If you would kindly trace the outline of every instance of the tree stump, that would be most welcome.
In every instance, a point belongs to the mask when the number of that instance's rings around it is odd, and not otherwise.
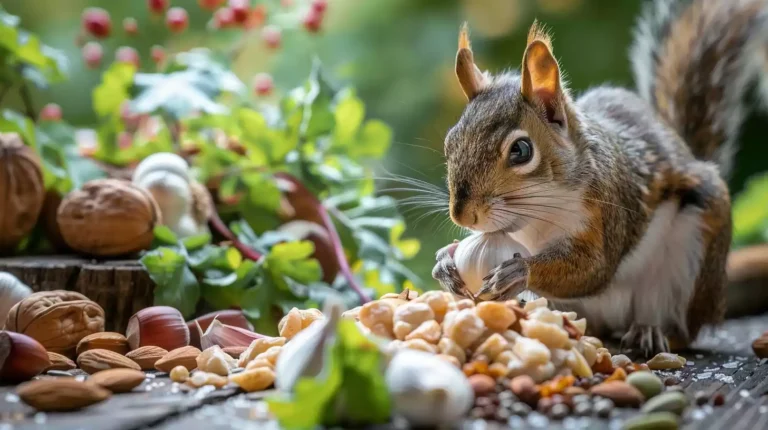
[[[17,277],[34,291],[68,290],[81,293],[100,305],[105,310],[105,330],[124,333],[129,319],[136,311],[153,305],[154,282],[137,260],[103,261],[90,260],[72,256],[35,256],[31,257],[0,258],[0,271],[6,271]]]

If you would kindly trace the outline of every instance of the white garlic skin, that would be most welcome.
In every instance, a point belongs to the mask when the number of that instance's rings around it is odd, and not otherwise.
[[[4,325],[8,314],[11,308],[16,304],[27,297],[32,294],[32,290],[26,285],[13,275],[7,272],[0,272],[0,326]]]
[[[156,153],[142,160],[134,172],[132,180],[133,184],[150,192],[158,204],[162,215],[162,222],[178,235],[182,237],[188,237],[199,233],[200,228],[191,216],[192,204],[192,193],[190,186],[189,166],[184,159],[174,153]]]
[[[465,375],[454,365],[427,352],[405,348],[397,350],[386,371],[385,378],[396,412],[404,417],[411,425],[431,427],[455,423],[462,419],[473,405],[474,393]]]
[[[481,288],[483,284],[483,278],[494,268],[504,262],[511,259],[518,253],[524,258],[531,255],[529,251],[507,233],[501,231],[490,233],[476,233],[466,238],[459,243],[454,255],[454,261],[461,278],[469,292],[476,294]]]

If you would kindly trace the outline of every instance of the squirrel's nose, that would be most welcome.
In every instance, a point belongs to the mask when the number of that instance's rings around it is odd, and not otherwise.
[[[471,227],[477,223],[478,218],[476,209],[467,205],[465,201],[460,201],[452,203],[450,214],[453,221],[456,224],[463,227]]]

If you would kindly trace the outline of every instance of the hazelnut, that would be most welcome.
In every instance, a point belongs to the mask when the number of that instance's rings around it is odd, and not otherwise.
[[[33,149],[25,145],[18,133],[0,133],[0,195],[4,196],[2,215],[0,219],[0,252],[13,250],[18,243],[31,232],[41,212],[45,196],[45,189],[40,159]]]
[[[188,345],[190,337],[189,329],[182,315],[177,309],[167,306],[153,306],[139,311],[130,318],[126,331],[126,336],[131,350],[150,345],[157,346],[169,351]]]
[[[47,351],[61,354],[71,358],[75,357],[75,350],[81,339],[93,333],[102,332],[104,328],[104,311],[100,306],[83,295],[75,292],[58,290],[34,293],[14,306],[9,313],[4,327],[8,330],[25,334],[37,340]]]
[[[0,331],[0,380],[11,382],[19,382],[27,380],[39,374],[51,365],[48,355],[43,346],[34,339],[28,336],[18,333],[6,331]]]
[[[752,343],[752,348],[755,354],[759,358],[768,358],[768,332],[765,332],[758,338]]]
[[[114,256],[134,253],[149,248],[154,238],[153,228],[160,223],[160,217],[156,202],[148,192],[129,183],[115,179],[100,179],[88,182],[79,190],[74,191],[65,196],[57,212],[57,219],[62,236],[67,244],[76,251],[97,256]]]

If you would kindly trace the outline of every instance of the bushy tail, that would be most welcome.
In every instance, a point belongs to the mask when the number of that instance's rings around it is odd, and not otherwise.
[[[763,95],[768,94],[768,85],[763,77],[768,69],[768,0],[653,0],[646,6],[635,30],[635,41],[631,51],[631,57],[638,93],[655,107],[659,114],[673,126],[687,143],[698,159],[714,161],[719,164],[723,176],[727,176],[732,166],[738,134],[746,113],[745,96],[752,83],[759,83]]]

